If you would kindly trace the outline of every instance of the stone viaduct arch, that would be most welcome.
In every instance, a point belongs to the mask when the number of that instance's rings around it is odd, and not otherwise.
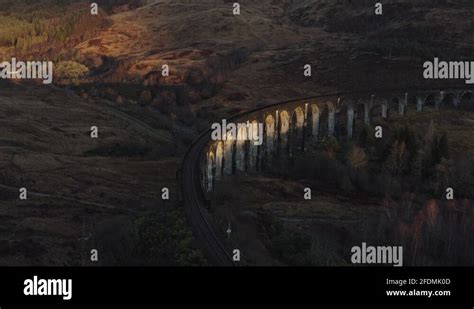
[[[259,163],[260,147],[254,142],[252,141],[257,141],[259,138],[258,126],[259,124],[258,122],[255,118],[250,124],[250,132],[248,132],[249,138],[250,139],[248,143],[248,159],[247,166],[249,171],[255,171],[258,169]]]
[[[236,149],[235,154],[236,160],[235,158],[236,164],[236,170],[241,172],[245,172],[247,168],[248,146],[248,135],[247,128],[244,126],[240,126],[237,131]]]
[[[206,172],[207,176],[205,179],[206,179],[206,186],[208,191],[212,191],[214,186],[215,168],[215,162],[214,153],[212,150],[208,152],[207,161],[207,168]]]
[[[305,151],[306,145],[318,143],[322,139],[328,136],[334,136],[338,138],[353,138],[355,134],[361,131],[365,125],[372,125],[385,120],[395,120],[406,115],[409,110],[418,112],[451,109],[474,111],[474,98],[472,90],[448,90],[442,91],[421,91],[409,93],[399,92],[376,94],[332,96],[324,96],[303,100],[291,101],[260,108],[251,112],[236,117],[232,122],[244,124],[239,127],[235,137],[229,130],[224,141],[210,141],[205,151],[201,165],[202,179],[203,185],[208,192],[213,190],[216,181],[229,175],[259,172],[275,155],[291,156],[295,153]],[[262,126],[261,144],[254,143],[259,134],[258,125]]]
[[[278,125],[278,137],[277,142],[278,148],[278,152],[283,152],[288,150],[289,131],[290,129],[290,117],[288,111],[284,110],[277,112],[279,116]]]
[[[306,130],[305,134],[306,134],[305,138],[309,142],[313,143],[317,141],[319,137],[320,125],[320,109],[317,104],[311,103],[313,104],[306,103],[305,107],[306,107],[307,112],[306,121]]]
[[[265,138],[264,142],[265,148],[265,157],[267,157],[271,156],[275,152],[276,132],[276,122],[274,117],[272,114],[268,114],[265,118]]]
[[[215,162],[216,168],[215,166],[216,171],[215,178],[217,180],[221,179],[224,173],[224,144],[221,140],[221,142],[218,142],[216,149],[215,156]]]
[[[233,174],[234,168],[234,164],[233,164],[235,156],[234,152],[235,148],[235,139],[232,134],[232,133],[228,132],[226,136],[226,140],[224,142],[224,155],[223,162],[224,170],[224,175],[229,175]]]
[[[304,146],[304,140],[303,136],[305,117],[305,113],[302,107],[297,107],[292,113],[290,121],[289,139],[290,143],[289,148],[290,146],[290,155],[297,151],[302,151]]]

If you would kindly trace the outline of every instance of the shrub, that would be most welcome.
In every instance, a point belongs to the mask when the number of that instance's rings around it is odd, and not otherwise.
[[[136,253],[150,265],[191,266],[193,265],[198,266],[206,264],[205,260],[201,253],[192,246],[193,236],[186,220],[186,216],[178,209],[172,210],[163,210],[141,217],[135,222],[138,239],[136,249]]]
[[[327,136],[326,138],[325,136],[321,142],[321,146],[324,151],[331,157],[335,157],[334,156],[339,150],[340,146],[338,140],[333,136]]]
[[[358,169],[366,167],[368,163],[368,159],[366,154],[363,148],[357,146],[353,146],[347,157],[349,163],[352,168]]]
[[[56,78],[61,82],[66,82],[77,83],[80,78],[88,74],[89,71],[87,67],[77,62],[73,61],[61,61],[56,65],[54,70]]]

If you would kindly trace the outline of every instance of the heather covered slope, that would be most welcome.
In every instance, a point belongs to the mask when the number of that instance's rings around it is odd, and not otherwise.
[[[101,8],[99,16],[87,16],[87,3],[83,1],[62,1],[49,10],[53,2],[46,0],[40,1],[33,7],[4,0],[3,18],[11,25],[0,32],[0,45],[5,57],[19,52],[26,48],[37,55],[53,56],[59,61],[70,60],[87,66],[88,72],[80,82],[89,93],[107,95],[109,99],[158,107],[169,113],[169,105],[198,104],[214,108],[229,105],[231,109],[254,105],[258,102],[268,102],[332,91],[414,87],[418,86],[435,87],[436,83],[423,81],[421,71],[422,63],[436,56],[457,60],[466,60],[472,53],[474,42],[471,33],[474,27],[471,17],[474,10],[471,1],[433,1],[415,0],[385,1],[383,16],[375,16],[372,1],[331,1],[327,0],[283,1],[257,1],[241,2],[241,16],[232,15],[232,2],[215,0],[193,1],[98,1]],[[304,64],[312,64],[313,76],[306,79],[302,73]],[[161,77],[162,64],[170,65],[171,75],[165,79]],[[20,42],[12,40],[12,35],[21,37]],[[45,44],[54,48],[50,51],[42,48]],[[114,89],[118,83],[123,86],[120,90]]]
[[[372,1],[360,1],[353,3],[346,1],[265,1],[242,3],[241,16],[232,15],[232,4],[224,1],[157,1],[133,10],[111,15],[112,26],[93,39],[75,46],[83,61],[93,70],[92,80],[125,84],[134,83],[135,90],[112,95],[130,97],[134,101],[159,106],[171,104],[199,104],[198,109],[202,106],[210,106],[212,110],[228,105],[230,111],[263,102],[275,101],[327,92],[412,87],[435,87],[441,84],[422,80],[422,63],[436,56],[448,59],[467,59],[472,52],[474,42],[470,33],[474,27],[470,17],[473,11],[472,4],[466,1],[392,1],[384,5],[384,16],[375,16]],[[304,64],[312,64],[313,76],[306,79],[302,73]],[[160,77],[163,63],[171,66],[171,76],[167,78]]]
[[[193,250],[191,232],[185,220],[185,215],[176,206],[175,172],[179,163],[176,142],[170,142],[171,135],[156,128],[150,127],[133,117],[128,117],[109,107],[103,102],[89,103],[73,93],[47,86],[6,84],[2,82],[0,93],[0,113],[3,117],[0,136],[0,265],[15,266],[21,265],[30,266],[92,265],[88,255],[92,248],[98,249],[101,254],[99,262],[93,265],[174,265],[178,263],[201,264],[200,255]],[[164,202],[161,198],[161,187],[167,187],[171,192],[170,201]],[[91,138],[91,126],[98,126],[100,138]],[[173,235],[163,239],[161,233],[173,225]],[[27,188],[27,200],[20,200],[20,188]],[[148,246],[147,242],[151,242],[160,249]]]
[[[160,198],[160,187],[169,186],[173,200],[177,196],[175,175],[183,149],[197,132],[207,128],[207,123],[257,105],[329,92],[412,87],[446,87],[444,83],[422,80],[421,63],[436,56],[450,60],[470,60],[474,46],[472,14],[474,10],[472,1],[412,0],[386,1],[383,16],[373,16],[373,1],[325,0],[241,1],[241,16],[232,15],[232,1],[219,0],[98,1],[101,8],[99,16],[89,16],[89,1],[55,0],[25,1],[0,0],[0,19],[4,22],[0,34],[0,54],[5,60],[12,57],[55,61],[56,85],[75,91],[80,97],[66,90],[28,85],[0,86],[0,113],[3,117],[0,155],[2,196],[0,200],[0,265],[79,265],[88,249],[96,246],[111,254],[100,261],[102,265],[144,264],[169,265],[178,260],[195,265],[203,262],[192,248],[192,238],[184,216],[173,202],[163,203]],[[471,147],[467,131],[450,141],[453,152]],[[472,118],[459,120],[450,113],[439,122],[454,122],[453,135],[463,125],[471,125]],[[16,198],[21,185],[30,189],[30,199],[22,202]],[[89,137],[91,125],[98,125],[102,133],[98,142]],[[312,77],[303,77],[304,64],[312,64]],[[163,64],[170,65],[170,77],[161,77]],[[420,116],[412,122],[428,123],[429,119]],[[120,109],[121,114],[109,109],[110,105]],[[328,205],[336,204],[330,196]]]

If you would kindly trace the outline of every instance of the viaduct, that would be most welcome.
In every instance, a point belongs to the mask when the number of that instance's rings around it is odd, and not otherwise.
[[[291,157],[294,153],[306,151],[308,145],[316,144],[327,136],[349,139],[356,135],[364,126],[379,123],[384,120],[404,117],[410,109],[419,112],[429,109],[433,110],[454,109],[474,110],[473,90],[459,89],[444,89],[445,90],[392,91],[373,93],[355,93],[328,95],[294,100],[263,106],[227,119],[227,123],[250,123],[249,127],[241,125],[235,137],[229,131],[225,139],[216,141],[211,139],[211,130],[205,132],[195,140],[186,153],[178,176],[181,186],[185,208],[197,237],[205,248],[210,261],[217,265],[233,265],[230,253],[223,244],[222,236],[214,231],[209,222],[206,207],[208,197],[216,182],[225,177],[237,174],[256,173],[264,169],[266,159],[283,154]],[[255,130],[247,129],[263,123],[263,144],[256,145],[249,134],[254,134]]]

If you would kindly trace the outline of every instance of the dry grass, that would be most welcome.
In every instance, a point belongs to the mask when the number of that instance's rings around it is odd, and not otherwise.
[[[92,234],[105,220],[124,215],[131,219],[134,215],[150,209],[168,207],[161,200],[159,187],[169,187],[174,199],[176,169],[179,163],[177,158],[154,156],[129,156],[125,153],[118,156],[89,155],[88,152],[98,147],[117,144],[139,144],[146,146],[161,143],[139,128],[131,127],[129,122],[116,117],[77,97],[68,95],[64,92],[46,87],[30,86],[18,86],[3,88],[0,98],[0,114],[5,115],[5,121],[1,122],[0,145],[0,183],[3,192],[0,201],[0,216],[2,223],[0,242],[3,248],[11,248],[0,252],[0,265],[77,265],[81,263],[81,242],[83,222],[85,228],[84,232]],[[26,187],[29,193],[27,201],[18,201],[18,191],[19,187]],[[99,140],[93,140],[90,136],[90,128],[93,124],[99,126]]]

